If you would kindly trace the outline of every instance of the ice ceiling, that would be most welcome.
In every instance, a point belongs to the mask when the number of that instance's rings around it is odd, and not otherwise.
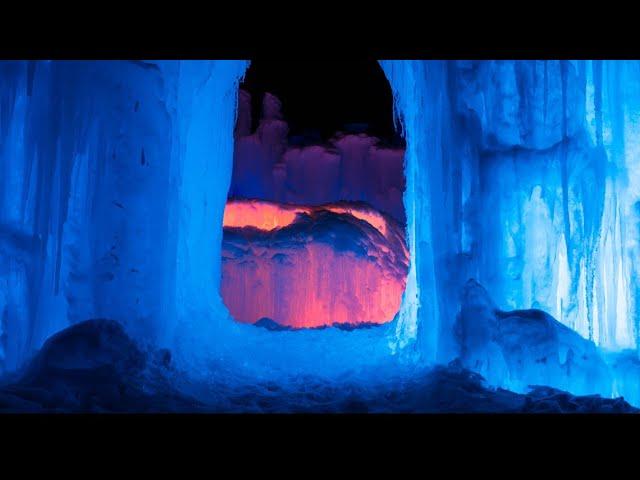
[[[220,283],[223,212],[233,170],[233,138],[238,82],[248,66],[246,61],[71,62],[61,61],[0,61],[0,364],[3,371],[15,371],[48,336],[66,326],[88,318],[111,318],[123,323],[136,338],[170,347],[195,373],[212,358],[256,375],[320,372],[331,377],[367,365],[393,366],[398,362],[446,362],[458,356],[499,385],[516,388],[538,379],[577,392],[621,393],[638,404],[638,294],[640,190],[639,146],[640,130],[640,63],[631,61],[392,61],[380,61],[394,93],[397,117],[407,140],[405,206],[410,257],[407,284],[398,318],[387,326],[361,331],[272,332],[232,322],[215,286]],[[508,309],[541,309],[561,322],[562,329],[541,313],[512,315]],[[473,278],[484,290],[467,283]],[[625,362],[610,359],[625,354]]]

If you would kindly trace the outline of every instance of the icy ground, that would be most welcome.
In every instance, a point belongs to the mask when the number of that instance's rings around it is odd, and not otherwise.
[[[428,370],[423,368],[401,369],[398,375],[367,386],[348,377],[330,382],[309,376],[289,378],[284,382],[255,381],[227,369],[208,384],[189,385],[186,377],[172,364],[170,351],[139,347],[118,323],[110,320],[89,320],[70,327],[50,337],[24,370],[12,378],[5,378],[0,389],[0,412],[338,412],[353,413],[376,412],[423,412],[462,413],[485,412],[520,413],[635,413],[639,412],[621,398],[608,399],[597,396],[574,396],[566,392],[546,387],[535,387],[525,395],[486,386],[481,376],[462,368],[458,362]]]

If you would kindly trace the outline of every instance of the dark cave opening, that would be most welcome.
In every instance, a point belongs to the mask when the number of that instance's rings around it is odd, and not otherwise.
[[[251,119],[252,132],[258,128],[263,109],[262,98],[266,91],[274,95],[282,102],[282,112],[287,121],[289,129],[289,143],[294,145],[326,142],[337,132],[365,133],[379,138],[383,145],[403,149],[406,143],[395,127],[393,119],[393,97],[387,78],[377,62],[364,60],[282,61],[252,60],[240,88],[251,95]]]

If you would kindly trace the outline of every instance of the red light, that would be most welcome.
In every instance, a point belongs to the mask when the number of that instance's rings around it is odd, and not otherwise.
[[[335,324],[385,323],[392,320],[399,309],[405,285],[408,259],[402,228],[391,219],[367,207],[357,205],[337,204],[314,207],[289,206],[251,200],[229,201],[225,210],[224,228],[252,227],[260,230],[255,240],[237,239],[223,242],[223,273],[221,292],[225,303],[236,320],[248,323],[267,317],[282,325],[297,328],[319,327]],[[366,256],[348,248],[335,249],[330,243],[296,238],[289,247],[287,243],[272,241],[273,231],[291,226],[300,212],[313,216],[326,210],[346,217],[358,234],[358,238],[342,237],[341,242],[352,241],[366,250]],[[377,230],[372,231],[357,222],[354,218],[365,221]]]

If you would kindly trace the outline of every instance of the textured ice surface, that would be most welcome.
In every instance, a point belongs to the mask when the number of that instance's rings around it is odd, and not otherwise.
[[[483,375],[492,384],[524,393],[530,385],[544,385],[567,389],[576,394],[594,394],[611,395],[612,377],[602,355],[593,342],[585,339],[543,311],[529,310],[503,311],[494,304],[484,288],[471,279],[465,286],[461,302],[461,310],[455,326],[456,337],[460,345],[461,359],[464,366]]]
[[[224,309],[218,294],[222,216],[230,177],[237,81],[248,63],[220,61],[177,61],[157,62],[121,61],[3,61],[0,70],[0,370],[13,370],[52,333],[70,324],[93,317],[108,317],[125,323],[135,335],[171,345],[185,328],[192,331]]]
[[[230,197],[249,198],[296,204],[317,205],[339,201],[363,201],[403,222],[405,218],[402,194],[404,187],[403,159],[405,149],[384,147],[377,138],[362,133],[358,134],[338,133],[325,145],[310,145],[304,146],[290,145],[288,139],[288,126],[281,113],[281,105],[278,99],[269,93],[265,94],[263,101],[263,113],[256,132],[250,130],[251,122],[250,95],[240,89],[235,143],[233,176],[229,193]]]
[[[395,96],[396,110],[407,138],[405,202],[410,265],[399,319],[375,329],[276,332],[232,322],[220,297],[222,218],[231,180],[238,81],[248,63],[243,61],[111,61],[0,61],[0,369],[14,372],[55,331],[89,318],[112,318],[126,326],[132,337],[172,348],[175,361],[196,375],[212,378],[216,371],[243,371],[249,378],[286,380],[311,373],[327,380],[350,372],[364,388],[374,380],[418,360],[445,364],[462,354],[454,334],[461,290],[469,278],[476,278],[502,310],[542,310],[606,351],[612,377],[611,390],[637,399],[638,309],[640,185],[638,148],[640,108],[640,63],[635,61],[381,61]],[[276,147],[284,127],[272,108],[260,134]],[[535,318],[515,315],[508,322],[537,333]],[[288,170],[273,166],[275,185],[288,178]],[[307,169],[302,151],[292,172]],[[598,374],[584,391],[601,387]],[[329,166],[336,158],[324,152],[321,156]],[[541,335],[541,349],[555,345]],[[247,129],[245,120],[236,126],[239,135]],[[531,360],[514,353],[503,358]],[[267,159],[275,161],[280,151],[275,149]],[[542,324],[556,324],[540,313]],[[580,349],[573,336],[566,341]]]
[[[381,63],[395,92],[396,106],[407,136],[407,188],[405,195],[412,262],[403,312],[399,324],[400,333],[417,338],[428,358],[446,361],[458,355],[450,335],[458,304],[456,296],[468,278],[476,278],[505,309],[542,309],[581,335],[608,349],[636,349],[638,333],[637,295],[638,235],[638,122],[640,111],[640,63],[631,61],[386,61]]]
[[[406,277],[408,256],[402,227],[390,216],[383,215],[364,204],[344,203],[330,204],[319,207],[300,207],[250,200],[228,201],[225,209],[222,251],[222,272],[221,294],[234,319],[252,324],[265,317],[283,325],[295,328],[385,323],[392,320],[399,309]]]
[[[159,351],[136,344],[118,323],[106,320],[90,320],[70,327],[51,337],[23,372],[10,382],[0,386],[0,412],[354,412],[508,412],[627,413],[638,412],[622,399],[607,399],[596,396],[580,397],[546,387],[537,387],[525,395],[487,387],[480,376],[462,368],[457,364],[431,369],[397,369],[385,372],[374,381],[364,384],[357,377],[351,376],[330,380],[308,375],[291,377],[289,382],[281,383],[245,375],[240,371],[227,370],[222,364],[218,370],[218,376],[204,383],[188,381],[188,372],[180,372],[173,363],[169,351]]]

